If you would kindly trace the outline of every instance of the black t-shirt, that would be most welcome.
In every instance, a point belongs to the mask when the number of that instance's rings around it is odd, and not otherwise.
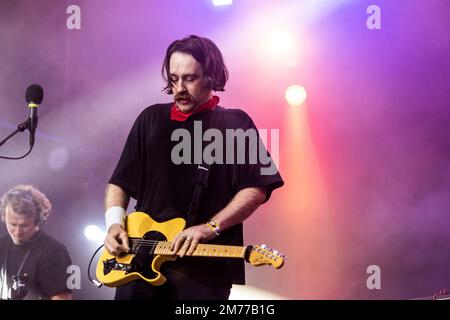
[[[66,283],[68,276],[67,272],[67,267],[71,265],[71,260],[65,246],[53,238],[41,231],[40,230],[31,241],[21,245],[15,245],[9,235],[2,236],[0,239],[0,298],[5,299],[10,298],[6,296],[13,283],[12,276],[16,276],[28,251],[28,256],[25,260],[20,275],[28,275],[28,294],[23,298],[26,300],[49,299],[54,295],[70,291],[67,287]]]
[[[223,133],[223,164],[214,163],[211,167],[207,187],[203,192],[199,208],[194,224],[204,223],[228,204],[237,192],[247,187],[265,187],[267,191],[266,202],[274,190],[284,184],[278,172],[270,175],[261,175],[261,168],[266,167],[259,162],[249,165],[248,151],[254,149],[254,144],[248,138],[245,144],[247,160],[244,164],[238,163],[237,158],[243,150],[238,148],[239,143],[235,140],[234,156],[232,161],[226,161],[227,147],[226,130],[249,129],[257,130],[251,118],[243,111],[236,109],[226,109],[218,106],[213,110],[195,114],[183,122],[170,120],[170,112],[171,104],[158,104],[147,108],[138,116],[130,132],[118,164],[109,182],[120,187],[137,200],[135,210],[148,213],[154,220],[161,222],[177,217],[186,218],[187,213],[194,189],[193,179],[198,165],[198,147],[202,148],[201,135],[212,125]],[[242,284],[245,282],[244,271],[244,264],[242,260],[216,258],[212,259],[193,257],[186,257],[176,262],[178,266],[191,273],[191,276],[210,277],[219,281]],[[224,231],[209,243],[243,246],[242,223]],[[187,163],[175,164],[173,150],[179,151],[180,144],[190,140],[191,147],[191,155],[176,151],[174,156],[181,155],[191,159]],[[176,129],[179,137],[171,139]],[[258,144],[261,148],[266,152],[265,146]],[[204,142],[205,148],[210,142]],[[186,139],[185,133],[191,138]]]

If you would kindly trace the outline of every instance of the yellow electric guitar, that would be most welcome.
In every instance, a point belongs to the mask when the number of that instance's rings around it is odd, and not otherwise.
[[[176,260],[177,256],[170,250],[171,242],[185,227],[185,219],[177,218],[161,223],[156,222],[143,212],[135,212],[128,215],[126,221],[126,229],[128,233],[131,252],[117,257],[112,255],[104,248],[96,267],[96,278],[106,286],[116,287],[137,279],[142,279],[155,286],[163,285],[167,279],[159,271],[161,266],[165,261]],[[191,256],[226,258],[241,258],[256,266],[269,264],[276,268],[281,268],[284,262],[285,256],[265,246],[246,246],[248,247],[208,244],[198,244]]]

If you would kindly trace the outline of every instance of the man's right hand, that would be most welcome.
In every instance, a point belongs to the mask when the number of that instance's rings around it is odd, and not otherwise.
[[[110,254],[117,256],[123,253],[127,253],[130,251],[129,244],[128,235],[122,225],[118,224],[112,224],[108,231],[107,235],[104,242],[105,247]]]

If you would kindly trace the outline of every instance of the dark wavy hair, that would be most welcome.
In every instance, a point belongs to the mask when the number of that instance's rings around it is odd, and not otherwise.
[[[206,84],[212,91],[225,91],[224,87],[228,79],[229,75],[228,71],[226,67],[221,53],[217,46],[209,39],[195,35],[191,35],[180,40],[176,40],[170,44],[167,49],[164,61],[162,67],[161,74],[167,86],[162,90],[168,94],[173,94],[172,89],[172,84],[170,78],[170,61],[171,55],[175,52],[180,52],[188,54],[194,57],[196,61],[200,63],[203,69]]]

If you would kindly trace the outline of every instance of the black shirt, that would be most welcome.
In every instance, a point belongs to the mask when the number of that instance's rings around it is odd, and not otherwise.
[[[137,200],[135,210],[148,213],[154,220],[161,222],[177,217],[185,218],[192,196],[194,188],[193,180],[198,164],[195,160],[195,144],[212,124],[222,132],[223,140],[223,159],[226,163],[226,129],[253,129],[257,132],[254,123],[246,113],[237,109],[226,109],[218,106],[213,110],[195,114],[183,122],[170,120],[170,112],[171,104],[158,104],[147,108],[138,116],[130,132],[118,164],[109,182],[120,187]],[[254,164],[238,164],[236,158],[241,151],[235,146],[234,157],[230,164],[215,164],[211,166],[207,189],[203,191],[199,209],[193,224],[205,223],[214,215],[228,204],[237,192],[247,187],[265,187],[267,191],[266,202],[274,190],[284,184],[278,172],[271,175],[261,175],[261,168],[265,166],[259,162]],[[242,284],[245,282],[243,261],[239,260],[218,258],[214,259],[186,257],[175,262],[194,276],[204,277],[208,276],[220,281]],[[178,133],[188,133],[190,137],[191,151],[189,163],[176,164],[173,160],[173,151],[177,149],[183,139],[171,139],[173,132],[178,129]],[[214,243],[243,246],[242,223],[224,231],[209,243]],[[247,140],[245,147],[247,154],[252,147],[251,143]],[[185,156],[183,151],[175,154]]]
[[[23,298],[26,300],[49,299],[54,295],[70,291],[67,287],[67,267],[71,265],[71,261],[69,255],[65,246],[53,238],[39,230],[33,239],[22,245],[15,245],[9,235],[2,236],[0,239],[0,298],[7,299],[5,295],[11,287],[13,283],[12,276],[16,276],[22,263],[24,262],[20,275],[28,275],[28,294]],[[24,259],[29,251],[28,258]]]

